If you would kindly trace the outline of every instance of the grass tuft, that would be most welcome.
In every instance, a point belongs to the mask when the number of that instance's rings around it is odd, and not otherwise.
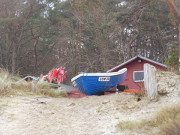
[[[7,70],[1,69],[0,70],[0,96],[8,96],[13,95],[20,96],[37,95],[41,95],[53,97],[66,97],[67,95],[66,91],[64,89],[60,88],[57,90],[54,89],[50,84],[46,83],[41,83],[34,81],[29,82],[23,81],[17,82],[22,78],[15,77],[11,78],[11,76]]]
[[[63,88],[59,88],[55,90],[50,84],[46,83],[39,83],[38,82],[37,87],[36,93],[42,94],[46,96],[55,97],[67,97],[67,93]]]
[[[179,132],[179,130],[176,131],[176,128],[179,128],[180,130],[180,103],[175,104],[170,106],[167,106],[162,109],[155,114],[151,119],[145,119],[138,121],[123,121],[119,122],[116,126],[117,130],[130,130],[137,131],[139,129],[151,129],[156,127],[160,128],[162,135],[166,135],[164,133],[168,130],[170,132],[174,133],[173,131]],[[169,127],[171,127],[175,129],[171,131]],[[178,134],[173,134],[176,135],[180,135]],[[168,133],[167,135],[169,135]]]
[[[10,83],[11,85],[11,79],[10,75],[8,71],[4,69],[0,69],[0,95],[4,96],[10,94],[11,92]]]
[[[160,128],[160,135],[180,135],[180,120],[174,120],[164,125]]]
[[[141,126],[141,122],[135,121],[121,121],[123,122],[119,122],[116,126],[117,129],[126,130],[136,130],[142,127],[139,126]]]

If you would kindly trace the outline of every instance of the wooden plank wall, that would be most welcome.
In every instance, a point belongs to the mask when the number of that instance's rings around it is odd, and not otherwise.
[[[145,92],[150,99],[151,100],[155,99],[157,96],[158,95],[157,90],[157,82],[156,75],[157,69],[153,66],[149,64],[144,64],[144,80]]]

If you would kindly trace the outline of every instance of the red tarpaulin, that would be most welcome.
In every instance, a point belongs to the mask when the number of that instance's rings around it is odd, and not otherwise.
[[[64,82],[63,81],[66,77],[66,73],[62,67],[58,68],[57,68],[50,70],[46,78],[48,79],[48,82],[53,83],[51,82],[58,83]],[[45,80],[45,76],[41,75],[40,77],[41,79],[44,78]]]

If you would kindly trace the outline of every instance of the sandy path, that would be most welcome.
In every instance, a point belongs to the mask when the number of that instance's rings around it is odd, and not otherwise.
[[[127,133],[122,133],[116,131],[115,126],[120,120],[137,120],[152,116],[154,112],[158,110],[162,106],[169,102],[169,103],[176,102],[177,99],[173,98],[163,97],[157,102],[150,102],[146,99],[143,99],[139,102],[136,101],[133,95],[117,94],[111,94],[113,95],[99,96],[94,96],[75,99],[71,98],[54,98],[32,97],[21,97],[5,98],[0,101],[8,103],[3,106],[0,110],[0,135],[64,135],[106,135],[123,134]]]
[[[101,105],[99,105],[102,101],[96,103],[91,101],[97,97],[86,97],[82,99],[74,99],[62,98],[58,99],[48,98],[26,97],[20,97],[16,98],[6,99],[8,103],[7,107],[3,108],[3,113],[1,114],[0,125],[0,134],[3,135],[30,135],[43,134],[41,135],[49,134],[53,135],[57,134],[68,135],[66,134],[72,135],[77,134],[81,135],[90,134],[106,134],[109,132],[111,135],[111,131],[106,131],[109,127],[111,122],[109,120],[114,116],[103,115],[101,117],[101,113],[99,109]],[[86,103],[82,101],[87,101]]]

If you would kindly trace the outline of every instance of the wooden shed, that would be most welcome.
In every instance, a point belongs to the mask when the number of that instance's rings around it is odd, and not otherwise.
[[[147,58],[140,55],[136,56],[121,64],[107,71],[108,72],[114,72],[118,71],[123,68],[127,68],[127,75],[125,81],[120,85],[124,85],[126,86],[130,89],[135,90],[141,90],[144,86],[144,64],[147,63],[154,66],[158,69],[162,70],[166,70],[167,68],[167,66],[158,62],[152,60]]]

